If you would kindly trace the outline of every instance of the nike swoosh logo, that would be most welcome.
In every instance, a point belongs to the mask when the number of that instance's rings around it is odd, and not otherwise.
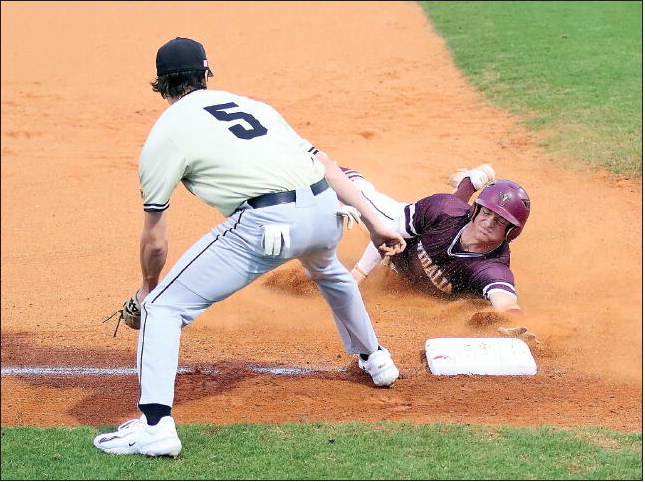
[[[130,446],[132,446],[136,444],[136,442],[133,442],[128,444]]]

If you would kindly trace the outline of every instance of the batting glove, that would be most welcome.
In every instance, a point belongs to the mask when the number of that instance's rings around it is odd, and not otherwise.
[[[360,223],[361,214],[357,209],[351,206],[343,206],[336,210],[336,215],[347,221],[347,230],[352,229],[352,228],[356,222],[356,224]]]
[[[289,225],[283,224],[270,224],[264,226],[264,235],[263,240],[264,254],[270,256],[277,256],[281,254],[283,242],[286,250],[290,247]]]

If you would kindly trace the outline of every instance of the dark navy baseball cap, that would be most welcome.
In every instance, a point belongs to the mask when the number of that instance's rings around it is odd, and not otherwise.
[[[202,44],[191,39],[178,37],[163,45],[157,52],[156,60],[157,76],[186,71],[200,69],[207,70],[209,78],[213,76],[213,72],[209,68],[205,50]]]

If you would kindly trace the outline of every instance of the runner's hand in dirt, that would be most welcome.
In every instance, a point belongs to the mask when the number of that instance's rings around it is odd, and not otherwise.
[[[492,309],[486,309],[474,313],[470,318],[468,324],[473,327],[478,329],[487,328],[495,328],[497,332],[503,335],[524,338],[536,343],[540,343],[535,334],[528,331],[527,326],[516,326],[523,325],[525,321],[523,313],[519,310],[500,311]]]

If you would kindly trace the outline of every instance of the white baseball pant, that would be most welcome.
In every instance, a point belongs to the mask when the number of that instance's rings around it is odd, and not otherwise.
[[[214,303],[225,299],[263,274],[293,259],[299,259],[319,288],[331,309],[345,349],[349,354],[371,353],[378,349],[378,341],[358,288],[351,275],[337,258],[336,248],[343,231],[342,219],[335,215],[339,202],[334,191],[330,188],[314,196],[308,187],[296,191],[296,202],[257,209],[248,208],[235,213],[192,246],[169,271],[157,287],[142,302],[142,318],[137,351],[137,365],[141,391],[139,404],[153,403],[172,406],[174,399],[174,385],[178,365],[181,330]],[[280,224],[289,225],[290,247],[284,247],[278,256],[265,255],[262,240],[265,225]]]

